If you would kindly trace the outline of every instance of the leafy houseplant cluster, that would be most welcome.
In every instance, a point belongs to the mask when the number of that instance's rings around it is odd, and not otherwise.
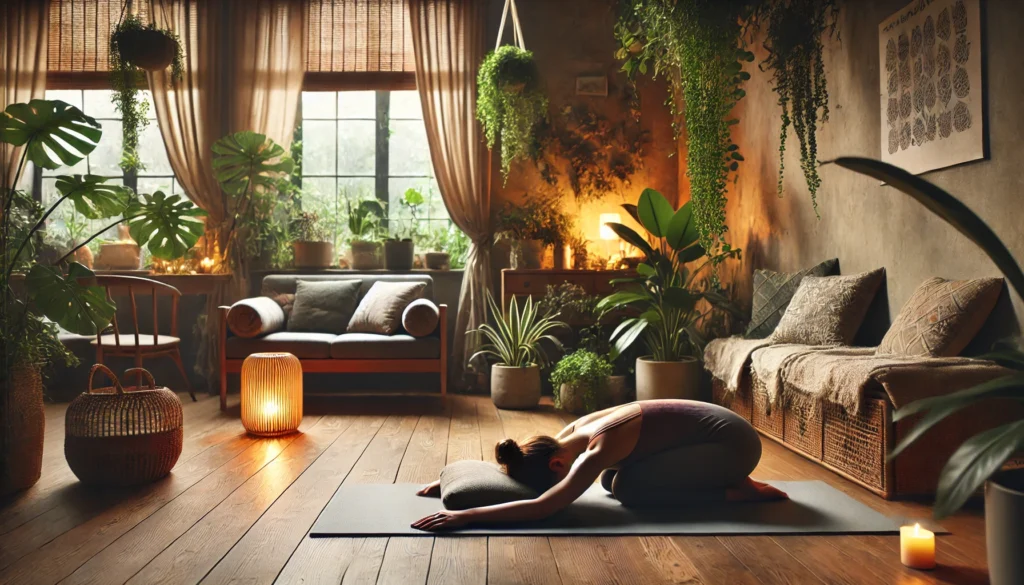
[[[142,168],[138,152],[138,135],[147,125],[148,103],[139,97],[140,87],[145,86],[144,71],[164,69],[170,64],[172,79],[181,80],[183,72],[183,55],[178,37],[171,31],[158,28],[152,23],[145,25],[136,15],[126,14],[111,33],[109,50],[111,84],[114,91],[112,100],[122,119],[123,145],[121,168],[126,171]]]
[[[519,205],[508,203],[500,210],[496,224],[496,233],[498,241],[509,241],[511,245],[511,266],[516,269],[521,257],[525,260],[528,268],[538,268],[544,248],[551,245],[560,245],[569,239],[573,220],[561,210],[556,199],[527,196]]]
[[[420,220],[420,211],[425,202],[422,192],[414,188],[409,188],[404,193],[402,198],[398,200],[398,214],[394,217],[389,217],[388,222],[391,235],[384,244],[385,256],[385,265],[386,269],[407,270],[413,268],[415,246],[414,239],[419,238]]]
[[[613,371],[611,364],[604,358],[593,352],[585,349],[580,349],[563,357],[556,365],[550,376],[551,383],[557,390],[555,394],[555,406],[575,412],[580,411],[591,412],[598,410],[603,400],[603,394],[608,385],[608,379]],[[579,404],[567,404],[571,401]]]
[[[449,254],[449,268],[454,269],[460,269],[464,268],[468,257],[470,241],[468,236],[450,220],[444,224],[434,226],[427,230],[424,240],[426,248],[430,251]]]
[[[479,68],[478,77],[477,117],[484,129],[488,147],[493,149],[496,141],[500,138],[502,176],[507,179],[513,161],[531,157],[535,142],[534,129],[546,117],[548,101],[540,86],[539,74],[532,53],[513,46],[503,46],[487,55]]]

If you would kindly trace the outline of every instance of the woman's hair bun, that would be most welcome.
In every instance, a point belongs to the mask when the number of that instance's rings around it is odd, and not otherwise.
[[[524,455],[522,449],[514,439],[508,438],[497,443],[495,450],[495,456],[498,463],[507,466],[515,466],[523,462]]]

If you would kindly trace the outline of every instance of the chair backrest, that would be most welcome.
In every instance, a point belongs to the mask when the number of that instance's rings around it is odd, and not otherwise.
[[[113,275],[98,275],[91,279],[95,285],[104,287],[107,300],[113,301],[111,291],[120,294],[126,293],[130,300],[133,332],[135,337],[135,346],[140,347],[140,333],[138,312],[137,295],[144,297],[147,292],[151,296],[153,324],[153,338],[155,344],[159,335],[159,324],[157,302],[158,296],[171,296],[171,314],[169,335],[177,337],[177,322],[178,304],[181,293],[176,287],[154,280],[140,277]],[[116,312],[112,321],[115,338],[115,345],[120,347],[120,329]],[[103,332],[98,332],[97,336],[98,342]]]

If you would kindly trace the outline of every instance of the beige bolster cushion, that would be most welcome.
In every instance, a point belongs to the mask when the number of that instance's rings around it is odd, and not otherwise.
[[[241,300],[233,304],[228,312],[227,321],[228,326],[232,333],[239,337],[246,338],[251,338],[281,330],[285,324],[285,314],[280,304],[270,297],[256,297]]]
[[[437,305],[429,299],[422,298],[412,301],[405,309],[402,316],[402,326],[408,334],[414,337],[425,337],[431,335],[436,331],[439,320],[439,309]]]

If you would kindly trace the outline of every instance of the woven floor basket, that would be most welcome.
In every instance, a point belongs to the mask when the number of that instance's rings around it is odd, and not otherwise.
[[[124,374],[146,377],[149,384],[148,388],[132,387],[125,389],[110,370],[101,364],[95,364],[90,373],[88,390],[73,400],[66,411],[65,455],[70,468],[83,483],[94,485],[123,486],[142,484],[166,476],[176,463],[182,450],[183,434],[182,406],[176,394],[167,388],[157,387],[151,374],[142,368],[129,369]],[[113,381],[113,387],[93,388],[93,381],[97,372],[102,372]]]

